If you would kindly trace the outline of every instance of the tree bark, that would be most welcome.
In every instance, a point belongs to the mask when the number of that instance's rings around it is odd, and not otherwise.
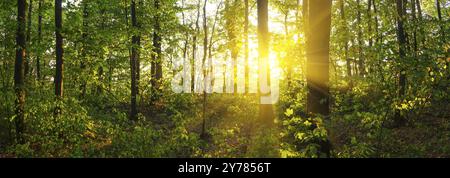
[[[358,60],[359,74],[362,78],[365,74],[365,66],[364,62],[363,45],[363,40],[362,29],[361,24],[362,26],[361,13],[361,9],[360,0],[357,0],[357,27],[358,33],[357,31],[358,45],[358,53],[359,55]]]
[[[248,94],[249,92],[249,0],[245,0],[244,2],[245,10],[244,14],[245,18],[244,27],[245,48],[244,54],[245,56],[245,94]]]
[[[309,22],[310,23],[309,30],[314,32],[309,35],[307,47],[307,73],[308,99],[307,108],[308,112],[325,116],[329,116],[329,43],[330,37],[331,9],[331,1],[327,0],[313,0],[315,1],[310,1]]]
[[[309,8],[309,31],[315,33],[311,33],[308,37],[307,44],[307,86],[308,90],[307,101],[307,112],[316,115],[321,115],[326,119],[328,118],[330,113],[329,100],[329,48],[331,24],[331,8],[332,2],[329,0],[316,0],[310,1]],[[329,140],[318,143],[321,147],[321,152],[324,152],[329,157],[331,148]]]
[[[138,77],[137,71],[139,70],[138,63],[140,43],[140,35],[135,33],[133,30],[132,41],[130,64],[131,68],[131,106],[130,119],[133,120],[137,120],[137,116],[138,112],[137,105],[138,85],[138,81],[137,77]],[[132,25],[133,29],[135,29],[139,27],[137,20],[136,11],[136,4],[135,0],[132,0],[131,5],[131,13]]]
[[[191,89],[192,93],[195,93],[195,86],[196,78],[195,80],[196,74],[196,65],[195,60],[196,62],[197,42],[197,38],[199,34],[200,29],[199,25],[200,11],[201,0],[198,0],[197,9],[197,16],[195,24],[195,33],[193,36],[193,40],[191,65]]]
[[[348,77],[349,83],[349,90],[347,91],[351,91],[353,87],[352,73],[350,57],[349,59],[348,54],[349,47],[348,42],[348,29],[346,20],[345,7],[345,0],[340,0],[340,4],[341,20],[343,28],[344,38],[343,42],[344,50],[344,57],[346,61],[347,79]]]
[[[24,80],[25,80],[25,72],[24,67],[25,69],[26,47],[26,38],[25,34],[26,22],[26,0],[17,0],[18,11],[17,18],[17,22],[18,28],[17,26],[16,43],[16,55],[14,75],[14,86],[16,95],[15,104],[15,112],[16,116],[15,120],[16,132],[16,138],[19,144],[24,142],[23,138],[23,134],[25,126],[24,119],[25,98],[26,96]]]
[[[28,55],[26,55],[25,72],[25,77],[26,77],[31,74],[30,69],[30,55],[31,37],[32,13],[33,6],[32,5],[32,0],[29,0],[28,7],[28,14],[26,15],[28,19],[27,22],[27,32],[26,39],[28,50]]]
[[[203,117],[202,124],[202,130],[201,137],[204,138],[206,137],[206,117],[207,97],[207,90],[208,80],[207,82],[208,68],[206,67],[206,63],[208,51],[208,35],[207,16],[206,12],[207,13],[206,9],[207,5],[207,0],[204,1],[203,10],[203,28],[204,32],[203,47],[203,57],[202,61],[203,75],[203,83],[204,81],[203,90],[203,112],[202,119]]]
[[[259,59],[258,66],[259,74],[259,94],[261,98],[265,96],[270,96],[271,92],[266,93],[265,91],[262,91],[263,85],[267,85],[270,89],[270,78],[269,53],[269,45],[270,37],[268,23],[268,0],[258,0],[257,3],[258,28],[258,43]],[[273,105],[271,104],[260,103],[259,117],[262,123],[268,128],[274,124],[273,121],[274,118]],[[267,81],[260,80],[266,77]]]
[[[400,63],[405,59],[406,55],[406,40],[404,28],[404,11],[403,4],[402,0],[396,0],[396,6],[398,15],[397,24],[397,37],[399,48],[399,61]],[[402,68],[401,67],[399,74],[398,86],[399,86],[398,96],[401,100],[405,94],[406,90],[406,71]],[[399,127],[405,124],[405,119],[401,116],[400,111],[396,110],[395,115],[395,123],[394,123],[396,127]]]
[[[40,63],[41,57],[41,51],[43,51],[39,48],[41,48],[42,34],[42,6],[43,0],[39,0],[38,9],[38,40],[37,45],[39,50],[37,51],[36,64],[36,75],[38,80],[41,80],[41,67]]]
[[[55,85],[55,94],[58,98],[62,98],[63,96],[63,72],[64,68],[63,53],[63,37],[61,32],[62,30],[62,0],[55,0],[55,20],[56,48],[56,64]]]
[[[156,14],[154,18],[154,23],[153,44],[153,49],[151,67],[151,82],[154,94],[151,96],[156,97],[152,99],[157,99],[157,95],[159,95],[161,91],[162,69],[162,49],[161,44],[162,40],[161,35],[160,14],[159,16],[160,10],[160,0],[155,0],[154,3],[155,12]]]

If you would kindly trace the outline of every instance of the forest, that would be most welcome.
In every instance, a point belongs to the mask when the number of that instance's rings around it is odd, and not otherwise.
[[[449,73],[450,53],[450,2],[446,0],[1,0],[0,8],[0,158],[399,158],[450,158],[450,77]]]

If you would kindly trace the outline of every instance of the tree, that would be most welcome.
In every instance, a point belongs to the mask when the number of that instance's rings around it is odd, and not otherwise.
[[[138,80],[138,70],[140,70],[138,64],[139,57],[140,39],[140,35],[134,30],[137,30],[139,26],[137,19],[136,12],[136,4],[135,0],[131,0],[131,9],[132,29],[133,33],[132,37],[131,58],[130,56],[131,78],[131,104],[130,119],[133,120],[137,120],[137,113],[138,115],[137,105],[138,85],[139,85]]]
[[[346,19],[345,2],[347,1],[343,0],[340,0],[340,9],[342,25],[342,29],[344,33],[343,43],[344,49],[344,56],[346,63],[347,75],[349,82],[349,89],[350,91],[353,87],[353,83],[351,78],[352,76],[351,63],[350,59],[348,55],[349,51],[348,38],[349,34],[348,33],[348,29]]]
[[[43,0],[39,0],[38,7],[38,37],[37,48],[39,49],[37,53],[36,62],[36,73],[37,79],[41,80],[41,51],[42,33],[42,6]]]
[[[153,89],[154,92],[153,97],[158,97],[155,95],[159,95],[161,88],[160,88],[162,77],[162,53],[161,40],[162,42],[161,34],[160,15],[160,2],[159,0],[155,0],[154,3],[154,7],[156,11],[154,17],[154,22],[153,45],[153,49],[151,67],[151,82]]]
[[[244,28],[244,34],[245,44],[244,42],[245,48],[245,70],[245,93],[248,94],[249,90],[249,31],[248,33],[249,27],[249,0],[245,0],[244,2],[245,14],[244,12],[245,17]]]
[[[320,114],[324,116],[329,116],[329,50],[331,11],[331,2],[327,0],[315,0],[309,2],[309,13],[308,17],[309,25],[309,31],[313,31],[316,33],[309,33],[307,41],[307,85],[308,90],[307,109],[309,113]]]
[[[203,88],[203,114],[202,119],[203,117],[202,126],[202,132],[201,134],[202,138],[206,138],[206,116],[207,98],[208,82],[207,78],[209,69],[207,68],[206,63],[207,56],[208,52],[208,29],[207,22],[208,24],[207,17],[207,10],[206,12],[207,4],[207,0],[204,1],[203,10],[203,27],[204,31],[203,48],[203,56],[202,65],[203,71],[202,69],[204,83]]]
[[[63,46],[62,27],[62,0],[55,0],[55,24],[56,44],[56,64],[55,85],[55,95],[60,98],[64,97],[63,96]]]
[[[309,2],[308,13],[308,22],[309,32],[314,32],[309,34],[307,37],[307,61],[306,76],[308,93],[307,96],[307,112],[314,115],[320,115],[326,118],[328,118],[330,114],[329,98],[330,94],[329,83],[329,48],[331,24],[331,6],[332,4],[330,0],[314,0]],[[329,141],[319,143],[321,146],[321,150],[329,157],[331,148]]]
[[[405,20],[404,12],[404,6],[403,8],[404,2],[401,0],[396,0],[396,7],[398,16],[397,19],[397,37],[399,49],[399,61],[401,61],[405,60],[406,54],[406,40],[404,28],[404,18]],[[405,95],[406,91],[406,72],[404,68],[400,67],[400,69],[398,83],[399,88],[398,93],[398,97],[401,99]],[[399,110],[396,110],[395,115],[395,126],[399,127],[406,123],[405,122],[405,121],[401,114]]]
[[[28,6],[28,10],[27,19],[28,17],[27,24],[27,30],[26,35],[27,47],[30,48],[31,44],[31,39],[32,17],[33,1],[31,0],[29,0]],[[30,53],[30,50],[28,50],[28,55],[26,55],[25,70],[25,76],[31,74],[30,69],[30,57],[31,57],[29,53]]]
[[[194,94],[195,92],[195,86],[196,78],[195,80],[196,74],[196,62],[197,44],[197,38],[199,34],[200,30],[199,23],[200,14],[200,10],[201,0],[198,0],[197,9],[197,15],[195,23],[195,33],[193,36],[192,54],[191,65],[191,90]]]
[[[258,66],[259,72],[258,72],[260,80],[259,81],[259,93],[260,97],[265,97],[270,96],[271,92],[269,91],[261,91],[264,90],[270,90],[270,77],[269,54],[269,41],[270,39],[268,23],[268,0],[258,0],[257,3],[258,28],[258,52],[259,57]],[[273,111],[273,104],[260,103],[259,117],[262,123],[268,127],[273,125],[274,114]]]
[[[240,1],[236,0],[232,0],[234,1],[226,1],[225,12],[224,16],[225,20],[225,27],[227,34],[228,46],[228,50],[230,51],[232,63],[233,68],[232,69],[233,88],[233,92],[237,95],[237,84],[238,86],[237,77],[237,61],[240,50],[240,45],[241,40],[239,37],[240,28],[240,23],[241,23],[238,15],[236,15],[241,7]]]
[[[364,56],[363,51],[363,39],[362,30],[361,9],[360,0],[357,0],[357,27],[358,33],[357,31],[358,41],[358,55],[359,53],[358,62],[359,75],[362,77],[365,75]]]
[[[14,75],[14,86],[16,95],[15,106],[15,111],[16,117],[15,121],[16,129],[16,137],[19,143],[23,143],[24,142],[22,134],[24,131],[25,124],[24,122],[25,94],[25,86],[24,82],[25,76],[25,71],[26,45],[25,29],[26,25],[26,0],[18,0],[17,3],[18,10],[17,21],[16,48],[16,55]]]

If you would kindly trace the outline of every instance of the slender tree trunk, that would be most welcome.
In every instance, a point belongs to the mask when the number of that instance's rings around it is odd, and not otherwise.
[[[215,80],[214,73],[214,66],[212,60],[212,53],[213,41],[215,32],[218,19],[219,12],[220,8],[222,5],[223,1],[221,0],[218,6],[217,7],[215,15],[214,22],[212,27],[211,36],[209,40],[208,58],[210,66],[209,75],[211,75],[211,91],[214,87]]]
[[[399,45],[399,60],[400,64],[404,59],[405,61],[406,53],[406,39],[404,29],[404,15],[403,4],[402,0],[396,0],[396,4],[398,16],[397,23],[397,38]],[[401,67],[399,74],[399,91],[398,96],[401,100],[405,94],[406,90],[406,71],[402,68]],[[405,124],[405,119],[401,116],[400,111],[397,110],[395,113],[395,126],[399,127]]]
[[[208,68],[206,67],[206,63],[208,51],[208,35],[207,16],[206,12],[207,13],[206,9],[207,5],[207,0],[204,1],[203,10],[203,27],[204,31],[203,48],[203,58],[202,62],[203,70],[203,83],[204,81],[203,90],[203,112],[202,119],[203,117],[202,126],[202,132],[201,134],[202,138],[206,138],[206,117],[207,97],[207,92],[208,80],[207,82]]]
[[[26,77],[31,74],[30,69],[31,68],[30,61],[31,56],[30,55],[31,37],[32,13],[32,8],[33,8],[32,4],[32,0],[29,0],[28,7],[28,14],[26,15],[28,19],[27,22],[27,32],[26,39],[28,50],[28,54],[26,55],[25,72],[25,77]]]
[[[130,119],[133,120],[137,120],[137,113],[138,115],[137,105],[138,85],[138,81],[137,77],[138,77],[137,71],[139,70],[137,63],[139,57],[140,39],[140,35],[133,32],[132,39],[131,56],[130,60],[131,72],[131,106]],[[133,29],[137,29],[139,25],[138,25],[136,13],[136,4],[135,0],[132,0],[131,5],[131,11],[132,27]]]
[[[245,7],[244,17],[245,15],[244,29],[245,47],[245,87],[245,94],[248,94],[249,92],[249,0],[245,0],[244,3]]]
[[[326,120],[330,115],[329,96],[330,96],[329,89],[329,48],[331,25],[331,8],[332,2],[329,0],[312,0],[309,5],[309,31],[315,33],[310,33],[307,42],[307,86],[308,90],[307,99],[307,112],[324,116]],[[320,141],[321,151],[330,157],[331,144],[328,139],[327,141]]]
[[[353,87],[352,73],[351,64],[350,57],[349,59],[348,53],[349,47],[348,42],[348,38],[349,34],[348,33],[348,29],[346,20],[345,7],[345,0],[340,0],[340,5],[341,19],[343,28],[344,38],[343,42],[344,50],[344,56],[346,61],[347,77],[349,81],[349,91],[351,91]]]
[[[196,62],[197,42],[197,38],[199,34],[200,29],[199,25],[200,11],[201,0],[198,0],[197,9],[197,16],[195,24],[195,33],[193,36],[193,47],[192,51],[191,68],[191,89],[192,93],[195,93],[195,85],[196,79],[195,81],[196,73]]]
[[[62,31],[62,0],[55,0],[55,20],[56,48],[56,64],[55,85],[55,94],[58,98],[62,99],[63,95],[63,72],[64,68],[63,61],[63,39],[61,31]],[[57,114],[60,112],[58,108],[57,113]]]
[[[417,26],[418,26],[416,14],[416,4],[415,0],[411,0],[411,12],[413,27],[413,43],[414,57],[417,57],[418,48],[417,37]]]
[[[16,55],[14,75],[14,86],[16,95],[15,104],[15,109],[16,119],[15,117],[16,135],[17,140],[20,144],[24,142],[23,138],[23,134],[25,127],[24,119],[25,97],[26,93],[25,92],[25,86],[24,82],[25,78],[25,72],[24,67],[25,69],[26,47],[26,38],[25,34],[26,22],[26,0],[18,0],[17,3],[18,8],[17,21],[16,48]]]
[[[284,23],[285,39],[284,39],[286,44],[290,43],[289,42],[289,36],[290,36],[289,32],[288,19],[289,15],[289,11],[287,8],[286,11],[284,13]],[[292,81],[292,70],[293,65],[289,65],[288,63],[287,68],[287,82],[288,90],[290,89]],[[284,60],[286,61],[290,61],[289,56],[291,54],[287,54]]]
[[[160,12],[160,2],[159,0],[155,0],[154,2],[155,12],[157,13],[154,18],[154,23],[153,44],[153,49],[151,67],[151,83],[153,88],[153,92],[157,92],[152,95],[154,100],[158,98],[158,96],[161,92],[161,88],[162,72],[162,50],[161,43],[162,39],[161,37],[160,16],[158,13]]]
[[[41,67],[40,62],[42,50],[40,50],[41,46],[42,36],[42,1],[44,0],[39,0],[38,9],[38,40],[37,45],[39,50],[37,51],[36,64],[36,75],[38,80],[41,80]]]
[[[361,9],[360,0],[357,0],[357,27],[358,33],[357,31],[358,41],[358,52],[359,56],[358,59],[359,74],[362,78],[365,74],[365,66],[364,62],[363,45],[363,41],[362,29],[361,24],[362,26],[361,13]]]
[[[262,100],[263,97],[267,97],[271,95],[270,88],[270,78],[269,53],[269,43],[270,37],[268,23],[268,0],[258,0],[257,3],[258,25],[258,37],[259,65],[258,69],[259,71],[259,94]],[[273,105],[265,103],[260,103],[260,107],[259,116],[262,123],[268,127],[272,126],[274,117],[273,109]],[[265,87],[268,91],[263,91]],[[265,77],[266,81],[263,81]]]
[[[324,116],[329,116],[329,51],[330,29],[330,22],[331,12],[330,14],[331,2],[328,0],[316,0],[314,1],[310,1],[309,21],[310,25],[309,30],[316,32],[309,35],[307,47],[307,73],[308,97],[307,109],[309,113],[320,114]]]

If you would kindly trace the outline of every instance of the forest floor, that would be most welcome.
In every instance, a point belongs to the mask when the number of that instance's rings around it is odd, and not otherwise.
[[[203,137],[199,137],[203,127],[202,111],[203,101],[201,96],[195,96],[186,103],[177,105],[173,103],[184,103],[178,100],[167,103],[158,103],[159,107],[151,107],[143,105],[141,108],[142,118],[140,122],[130,122],[126,114],[128,109],[127,104],[102,105],[94,103],[83,107],[87,116],[74,114],[75,121],[66,125],[62,125],[61,132],[54,130],[53,126],[48,130],[37,132],[29,137],[30,142],[23,145],[18,144],[13,146],[8,145],[8,131],[7,124],[0,124],[2,131],[0,135],[0,157],[214,157],[283,157],[281,145],[286,144],[281,135],[287,130],[286,125],[281,124],[284,119],[279,107],[274,107],[277,125],[273,130],[261,130],[258,120],[258,112],[259,108],[256,96],[251,95],[247,96],[219,95],[208,95],[205,127],[208,134]],[[350,122],[343,119],[344,115],[334,115],[328,129],[333,151],[333,157],[450,157],[450,133],[449,106],[444,104],[417,116],[410,117],[413,121],[403,127],[397,128],[382,127],[377,129],[365,127],[362,119],[355,119]],[[46,126],[41,123],[54,122],[53,118],[49,120],[44,119],[38,120],[41,127]],[[75,128],[83,126],[84,130],[79,130]],[[441,113],[446,110],[444,115],[434,113]],[[81,110],[75,106],[74,110]]]

